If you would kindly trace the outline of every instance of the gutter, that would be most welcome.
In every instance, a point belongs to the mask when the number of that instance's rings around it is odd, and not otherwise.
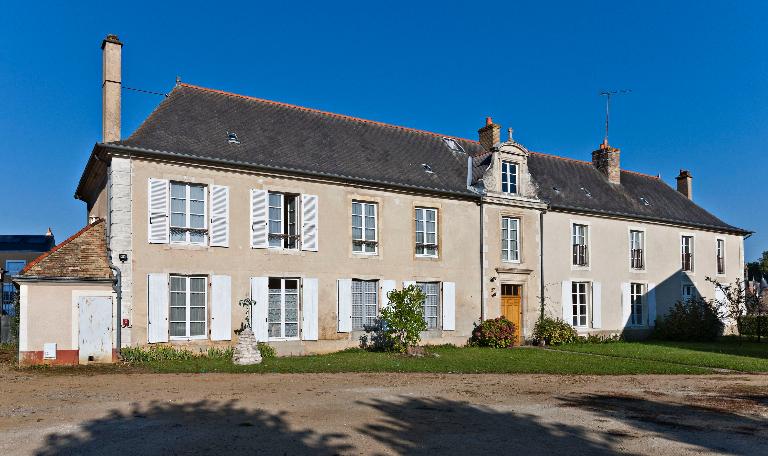
[[[545,290],[544,267],[544,216],[548,210],[545,209],[540,212],[539,223],[540,246],[539,250],[540,256],[540,269],[539,273],[540,279],[540,319],[543,320],[545,315]]]
[[[484,209],[482,197],[479,202],[480,228],[480,240],[479,244],[480,252],[480,292],[481,305],[480,314],[480,322],[484,321],[486,317],[486,308],[484,289],[485,289],[484,282],[485,278],[484,273],[484,223]]]

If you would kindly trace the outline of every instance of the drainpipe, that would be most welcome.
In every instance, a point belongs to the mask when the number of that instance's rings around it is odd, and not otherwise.
[[[122,313],[121,292],[121,272],[119,268],[111,264],[111,258],[110,260],[110,268],[115,274],[115,283],[113,288],[116,293],[116,347],[118,358],[119,360],[121,356],[121,339],[122,321],[121,317]]]
[[[540,319],[544,319],[545,309],[545,296],[544,261],[544,215],[547,211],[544,208],[540,213],[540,282]]]
[[[483,243],[484,239],[484,209],[482,199],[479,204],[480,224],[480,270],[481,282],[480,280],[481,313],[480,318],[481,322],[485,320],[486,314],[485,306],[484,283],[484,247]]]

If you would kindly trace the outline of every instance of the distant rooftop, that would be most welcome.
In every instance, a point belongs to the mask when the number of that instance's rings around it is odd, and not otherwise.
[[[55,246],[55,241],[54,237],[51,233],[50,235],[0,235],[0,252],[46,252]]]

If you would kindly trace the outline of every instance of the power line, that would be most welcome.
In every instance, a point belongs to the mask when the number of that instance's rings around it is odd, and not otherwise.
[[[163,93],[157,92],[141,89],[129,87],[122,85],[121,86],[122,89],[130,90],[134,91],[148,94],[161,96],[168,97],[168,93]]]

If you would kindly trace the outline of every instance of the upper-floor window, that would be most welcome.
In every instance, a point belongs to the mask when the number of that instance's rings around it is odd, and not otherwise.
[[[589,261],[588,242],[588,226],[580,224],[572,224],[572,264],[576,266],[587,266]]]
[[[440,282],[417,282],[417,286],[422,290],[426,297],[422,305],[423,312],[425,320],[428,329],[434,329],[438,328],[440,297]]]
[[[16,291],[14,285],[9,282],[4,282],[2,285],[2,306],[0,309],[0,315],[15,315],[14,300],[15,302]],[[4,267],[5,271],[5,277],[13,277],[19,274],[26,265],[26,260],[6,260]]]
[[[687,236],[683,235],[685,236],[681,236],[681,270],[686,271],[692,272],[694,269],[694,240],[693,236]]]
[[[631,314],[629,324],[635,326],[643,325],[643,301],[645,294],[645,285],[641,283],[630,283],[630,308]]]
[[[354,279],[351,284],[352,298],[352,330],[363,330],[366,326],[370,326],[374,324],[378,314],[378,297],[379,286],[377,280],[360,280]]]
[[[502,261],[516,262],[520,262],[519,241],[519,225],[520,221],[518,218],[506,217],[502,217],[502,230],[501,234]]]
[[[630,230],[630,268],[637,270],[641,270],[645,268],[644,259],[644,232],[639,230]]]
[[[207,243],[206,187],[204,185],[178,182],[170,182],[170,208],[171,212],[170,223],[170,240],[174,243],[199,244],[203,245]]]
[[[506,161],[502,161],[501,165],[502,191],[503,193],[516,194],[518,193],[518,164]]]
[[[294,249],[298,248],[297,217],[298,196],[275,192],[269,192],[268,200],[269,208],[268,212],[269,220],[269,227],[268,240],[270,248],[279,248]]]
[[[294,278],[278,278],[270,277],[268,281],[268,306],[267,319],[268,337],[271,339],[295,339],[299,337],[299,280]]]
[[[207,338],[207,277],[170,276],[170,299],[169,326],[170,338],[185,339]]]
[[[352,224],[353,246],[353,252],[357,253],[372,254],[376,254],[378,245],[377,232],[377,204],[369,202],[353,201],[352,206]]]
[[[725,274],[726,270],[725,269],[725,241],[722,239],[717,239],[716,250],[717,274]]]
[[[572,282],[572,291],[571,295],[572,305],[572,325],[576,327],[587,327],[587,321],[589,302],[589,282]]]
[[[437,209],[431,208],[415,208],[416,255],[435,257],[438,255],[437,221]]]

